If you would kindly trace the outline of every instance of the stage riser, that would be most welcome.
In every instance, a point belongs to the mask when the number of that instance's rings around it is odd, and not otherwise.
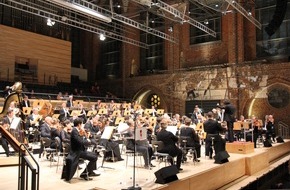
[[[283,144],[279,144],[278,146],[274,146],[266,149],[258,154],[250,154],[246,155],[246,157],[232,161],[229,158],[229,162],[224,164],[218,165],[210,169],[198,174],[166,184],[161,187],[154,189],[159,190],[174,190],[178,189],[195,190],[202,190],[206,189],[209,190],[213,190],[223,186],[246,175],[252,175],[262,170],[269,168],[271,162],[284,155],[290,153],[290,141],[288,141]],[[194,166],[192,169],[194,170]]]
[[[170,183],[165,186],[156,189],[169,190],[183,189],[190,190],[214,190],[218,187],[220,187],[228,183],[245,175],[245,159],[243,158],[228,163],[219,165],[202,173],[186,178]]]

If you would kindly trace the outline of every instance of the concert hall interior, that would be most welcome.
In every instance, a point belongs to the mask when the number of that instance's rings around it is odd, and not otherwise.
[[[0,189],[49,189],[53,188],[68,189],[156,189],[160,190],[187,189],[234,189],[290,189],[289,161],[290,157],[290,77],[290,0],[151,0],[0,0],[0,9]]]

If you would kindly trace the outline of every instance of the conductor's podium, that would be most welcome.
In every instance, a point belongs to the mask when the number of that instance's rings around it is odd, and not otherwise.
[[[226,151],[229,153],[235,153],[246,154],[254,152],[254,143],[250,142],[242,142],[236,141],[232,143],[226,143]]]

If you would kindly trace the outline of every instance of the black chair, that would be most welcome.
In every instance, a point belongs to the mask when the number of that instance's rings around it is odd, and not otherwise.
[[[153,153],[154,151],[153,156],[154,154],[155,158],[159,160],[159,164],[163,161],[165,162],[165,166],[167,166],[167,162],[169,159],[173,159],[168,153],[164,153],[158,152],[163,149],[164,145],[165,144],[161,141],[152,140],[151,143],[152,143]]]
[[[50,138],[46,137],[41,137],[40,141],[41,145],[41,149],[43,150],[42,154],[46,156],[46,158],[50,160],[50,165],[51,167],[51,163],[55,160],[54,158],[58,151],[56,146],[56,148],[52,148],[50,147],[52,142],[52,140]]]
[[[181,160],[186,161],[187,159],[188,152],[190,157],[191,156],[193,160],[194,164],[196,162],[197,156],[197,152],[195,148],[196,147],[191,147],[187,146],[188,139],[191,137],[184,136],[180,136],[179,139],[179,145],[181,149],[183,152],[183,159]]]

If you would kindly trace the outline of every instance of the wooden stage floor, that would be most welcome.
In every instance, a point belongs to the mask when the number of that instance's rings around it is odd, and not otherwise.
[[[247,184],[255,179],[260,175],[267,172],[280,162],[284,162],[290,159],[290,140],[285,140],[285,143],[279,143],[273,144],[273,147],[267,148],[262,147],[256,148],[254,152],[246,154],[230,153],[229,163],[221,164],[214,164],[214,160],[207,159],[203,156],[200,158],[201,162],[194,164],[190,159],[182,165],[183,171],[177,174],[179,180],[164,185],[155,183],[156,178],[154,172],[164,167],[164,163],[157,163],[155,160],[151,162],[156,166],[151,171],[140,166],[143,165],[143,158],[141,163],[139,156],[136,161],[137,166],[135,170],[135,185],[140,187],[144,190],[162,189],[163,190],[174,190],[178,189],[191,190],[231,189],[235,190],[247,185]],[[133,158],[129,156],[127,168],[126,163],[125,155],[123,155],[124,161],[112,163],[108,162],[103,163],[105,167],[111,167],[114,169],[104,168],[100,168],[96,171],[102,174],[98,177],[94,177],[92,181],[84,181],[76,176],[68,183],[60,179],[61,173],[61,165],[57,171],[55,161],[50,168],[50,162],[43,158],[38,160],[38,155],[35,155],[40,165],[40,190],[50,190],[56,188],[64,190],[85,189],[89,190],[118,189],[126,189],[133,185],[133,166],[132,168]],[[1,189],[17,189],[18,167],[12,166],[8,167],[0,167],[0,179]],[[0,154],[0,163],[6,162],[8,158],[4,154]],[[100,166],[102,158],[98,159],[98,166]],[[202,156],[204,153],[204,144],[202,147]]]

